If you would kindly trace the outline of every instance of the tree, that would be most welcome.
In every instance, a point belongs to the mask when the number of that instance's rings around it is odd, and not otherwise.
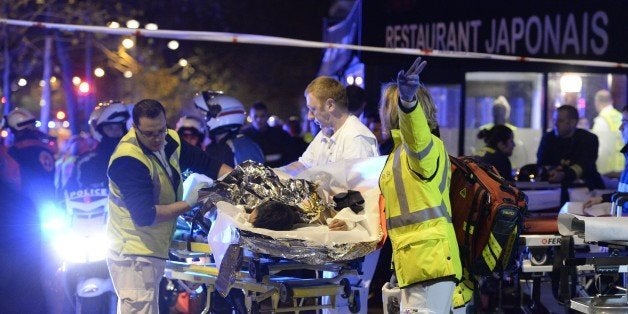
[[[51,75],[61,81],[59,87],[51,86],[51,112],[67,110],[74,133],[86,127],[86,119],[96,101],[114,99],[132,103],[144,98],[156,98],[167,105],[169,122],[176,121],[182,112],[191,110],[193,93],[202,90],[220,90],[239,99],[247,106],[258,100],[266,101],[272,113],[282,116],[298,114],[304,101],[303,89],[316,75],[323,51],[311,49],[209,42],[180,41],[180,49],[173,51],[165,48],[169,39],[135,37],[136,48],[120,48],[121,36],[58,31],[53,33],[55,42]],[[67,0],[61,1],[22,0],[10,7],[5,3],[6,17],[12,18],[74,24],[105,25],[111,21],[123,22],[132,17],[144,25],[149,22],[157,23],[161,29],[177,29],[261,34],[320,41],[322,21],[330,2],[313,0],[296,2],[276,0],[254,0],[243,2],[221,0],[155,1],[139,1],[112,2]],[[30,76],[29,82],[41,80],[44,39],[50,32],[3,25],[3,30],[6,34],[3,45],[3,86],[11,86],[18,74]],[[97,65],[106,67],[106,76],[93,79],[91,96],[77,99],[74,87],[69,81],[74,75],[90,80],[92,67]],[[39,109],[39,100],[30,99],[30,103],[22,102],[21,91],[14,95],[4,87],[3,94],[12,103],[20,98],[20,105],[31,109]],[[178,65],[179,59],[185,59],[188,64],[184,66]],[[122,76],[125,71],[131,71],[132,78]]]

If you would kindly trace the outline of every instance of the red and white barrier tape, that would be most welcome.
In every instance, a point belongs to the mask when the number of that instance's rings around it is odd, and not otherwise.
[[[592,60],[558,59],[516,56],[471,52],[414,49],[406,48],[392,48],[320,42],[270,36],[232,33],[201,31],[159,30],[132,29],[126,28],[111,28],[103,26],[80,25],[53,23],[8,19],[0,19],[0,24],[28,27],[38,27],[48,29],[56,29],[64,31],[76,31],[98,33],[126,36],[136,36],[185,40],[223,42],[309,48],[332,48],[395,54],[418,55],[465,59],[478,59],[561,64],[584,66],[614,68],[628,68],[628,63]]]

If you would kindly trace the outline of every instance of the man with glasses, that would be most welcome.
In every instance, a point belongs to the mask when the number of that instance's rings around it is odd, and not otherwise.
[[[158,304],[159,284],[164,270],[176,218],[189,210],[197,202],[198,192],[202,185],[194,186],[184,196],[181,181],[181,169],[189,169],[215,179],[230,172],[230,167],[212,159],[200,149],[190,145],[180,139],[176,131],[167,128],[164,108],[157,100],[146,99],[137,103],[132,110],[133,126],[121,140],[110,160],[108,169],[109,183],[109,214],[107,232],[110,245],[107,261],[109,270],[118,299],[118,313],[158,313]]]

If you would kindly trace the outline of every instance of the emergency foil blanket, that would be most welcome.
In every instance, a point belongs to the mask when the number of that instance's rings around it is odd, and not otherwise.
[[[364,256],[373,251],[377,248],[377,242],[341,243],[337,243],[330,247],[324,246],[320,246],[320,244],[296,239],[274,239],[262,237],[252,232],[240,231],[240,241],[241,245],[254,252],[292,260],[311,265],[320,265],[331,262],[348,261]]]
[[[252,252],[284,258],[311,265],[319,265],[332,262],[346,261],[364,256],[376,249],[384,234],[381,224],[381,212],[379,208],[379,199],[380,193],[378,185],[379,174],[385,161],[385,157],[378,157],[342,162],[312,169],[305,171],[296,178],[281,179],[273,170],[255,162],[247,162],[237,167],[233,172],[210,188],[202,190],[199,194],[204,210],[217,211],[217,216],[209,236],[209,242],[217,262],[221,261],[227,246],[232,243],[238,243]],[[246,219],[246,213],[268,198],[294,205],[300,208],[303,223],[295,225],[295,229],[288,231],[275,231],[253,227]],[[334,207],[332,196],[348,190],[356,190],[361,192],[365,200],[365,209],[356,215],[349,209],[344,209],[351,215],[355,215],[361,219],[355,228],[349,231],[329,231],[328,227],[317,222],[320,213]]]
[[[219,201],[225,201],[235,205],[242,205],[248,214],[261,203],[269,199],[296,206],[300,209],[298,213],[301,222],[310,223],[316,221],[322,212],[334,208],[334,204],[325,202],[317,193],[317,185],[305,179],[281,179],[268,167],[256,162],[249,160],[237,166],[231,173],[211,187],[199,191],[199,200],[203,205],[204,212],[215,210],[215,204]]]

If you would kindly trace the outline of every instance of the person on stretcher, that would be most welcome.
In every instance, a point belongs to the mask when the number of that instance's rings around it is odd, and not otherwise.
[[[248,221],[250,223],[257,228],[263,228],[278,231],[285,231],[292,230],[295,224],[300,223],[298,212],[300,211],[299,207],[287,204],[277,201],[271,199],[264,202],[259,205],[249,214]],[[317,223],[326,224],[329,228],[330,231],[347,231],[355,227],[355,223],[352,223],[350,228],[349,224],[343,220],[326,217],[334,213],[328,212],[323,215],[321,215]]]
[[[199,193],[199,200],[202,204],[203,212],[214,211],[217,201],[226,201],[234,205],[240,205],[249,216],[248,221],[255,227],[279,231],[292,230],[296,224],[321,224],[328,225],[330,230],[337,231],[353,230],[355,223],[361,219],[360,215],[355,215],[363,209],[364,200],[358,191],[350,191],[334,196],[333,201],[329,200],[328,192],[324,191],[314,182],[303,179],[281,179],[271,168],[252,161],[247,161],[237,166],[229,175],[208,188],[202,189]],[[341,210],[347,207],[351,209]]]

